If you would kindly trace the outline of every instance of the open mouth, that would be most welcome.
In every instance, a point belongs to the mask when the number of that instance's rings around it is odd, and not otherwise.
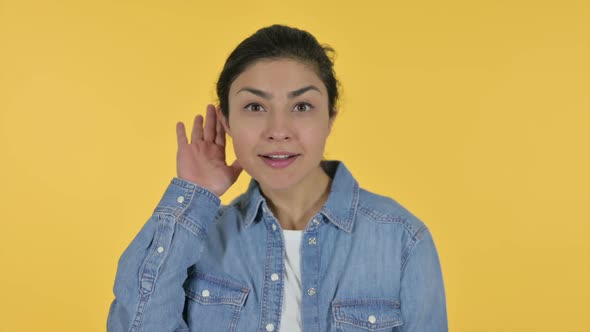
[[[271,167],[276,169],[288,167],[290,165],[295,162],[295,160],[301,155],[299,154],[294,154],[284,155],[275,154],[271,155],[258,155],[263,159],[264,163]]]
[[[283,160],[287,160],[292,159],[300,155],[298,154],[294,154],[296,155],[261,155],[261,157],[265,158],[265,159],[277,161]]]

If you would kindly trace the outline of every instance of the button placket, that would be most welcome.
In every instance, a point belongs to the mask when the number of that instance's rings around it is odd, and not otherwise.
[[[301,298],[301,306],[306,308],[308,315],[302,318],[308,326],[315,326],[320,319],[319,290],[320,284],[319,280],[321,245],[319,245],[320,228],[321,224],[321,215],[310,220],[310,225],[304,233],[301,245],[301,272],[302,276],[301,285],[303,289],[303,294]],[[313,330],[320,330],[314,327]]]
[[[270,271],[280,271],[284,270],[284,259],[282,250],[275,250],[275,248],[284,248],[284,240],[282,235],[277,232],[281,230],[280,224],[269,207],[262,203],[262,207],[264,221],[268,230],[266,237],[266,250],[267,254],[264,262],[270,266]],[[271,275],[265,274],[265,283],[263,297],[262,301],[269,303],[274,303],[274,299],[278,298],[283,290],[281,278],[281,272],[271,272]],[[274,322],[280,321],[281,308],[273,305],[264,306],[262,313],[263,318],[262,323],[265,330],[270,332],[276,329]]]

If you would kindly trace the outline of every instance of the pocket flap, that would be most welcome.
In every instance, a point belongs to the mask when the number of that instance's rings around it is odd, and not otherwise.
[[[195,271],[189,275],[183,286],[187,297],[202,304],[226,304],[240,306],[242,307],[249,292],[248,288],[230,279],[199,271]]]
[[[371,331],[398,326],[403,324],[400,306],[400,302],[386,299],[378,299],[372,298],[370,299],[350,299],[336,300],[332,301],[333,312],[335,320],[340,323],[351,325]]]

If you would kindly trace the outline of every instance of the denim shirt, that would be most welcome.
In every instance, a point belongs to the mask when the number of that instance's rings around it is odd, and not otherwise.
[[[265,332],[286,330],[281,326],[284,280],[284,241],[281,227],[261,193],[258,182],[252,179],[247,191],[225,206],[214,193],[189,181],[174,176],[151,216],[120,257],[114,285],[115,298],[111,305],[107,321],[108,331],[254,331]],[[352,331],[439,332],[448,330],[445,294],[439,258],[429,229],[416,217],[394,200],[362,189],[342,161],[325,159],[320,164],[333,180],[328,198],[321,211],[311,218],[303,233],[301,247],[301,316],[304,332]]]

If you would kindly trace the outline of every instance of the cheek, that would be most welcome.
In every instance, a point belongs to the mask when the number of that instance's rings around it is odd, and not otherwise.
[[[240,131],[233,131],[232,141],[236,155],[244,157],[246,153],[250,153],[250,151],[254,149],[256,142],[255,136],[252,131],[245,131],[240,130]]]
[[[321,148],[321,144],[324,143],[328,136],[329,130],[327,126],[318,126],[317,123],[315,125],[303,126],[300,132],[300,139],[306,143],[306,145]]]

